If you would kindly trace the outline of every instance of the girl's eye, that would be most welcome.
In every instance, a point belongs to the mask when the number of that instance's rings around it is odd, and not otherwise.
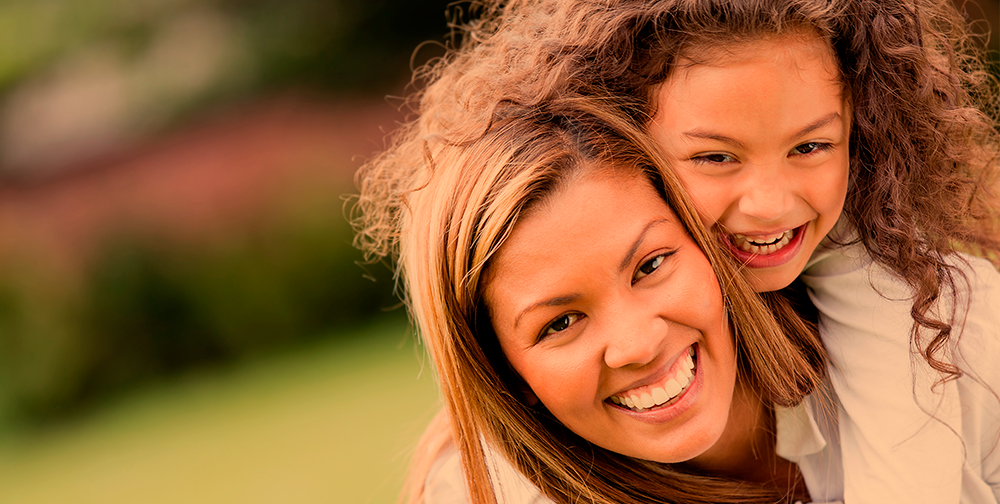
[[[711,153],[691,157],[691,160],[697,163],[703,163],[720,164],[734,162],[736,161],[735,157],[724,153]]]
[[[809,154],[825,150],[829,148],[831,144],[820,142],[808,142],[793,148],[793,154]]]
[[[634,282],[654,272],[663,262],[669,254],[660,254],[640,265],[633,278],[633,282]]]
[[[546,336],[560,332],[565,330],[579,319],[581,315],[574,313],[570,313],[561,316],[549,324],[545,329],[542,336]]]

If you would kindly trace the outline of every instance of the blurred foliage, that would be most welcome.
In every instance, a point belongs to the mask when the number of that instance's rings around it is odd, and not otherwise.
[[[366,91],[385,89],[386,84],[396,84],[409,76],[410,59],[419,44],[426,41],[439,42],[421,49],[416,55],[419,62],[444,52],[439,49],[448,34],[445,11],[451,2],[439,0],[369,0],[365,1],[273,0],[231,0],[225,4],[246,20],[248,44],[261,60],[260,85],[271,86],[291,82],[314,84],[327,89]]]
[[[211,110],[254,101],[263,95],[293,93],[321,96],[383,95],[401,93],[411,74],[411,55],[418,64],[440,54],[449,32],[446,11],[463,12],[461,6],[450,10],[445,0],[127,0],[0,0],[0,178],[37,178],[47,169],[117,148],[132,141],[174,127],[183,127],[183,121]]]
[[[331,334],[390,309],[398,303],[392,295],[392,279],[387,269],[368,265],[370,271],[385,273],[375,282],[358,263],[361,254],[351,246],[351,230],[337,212],[315,213],[285,222],[262,226],[235,239],[197,249],[163,241],[132,236],[109,242],[78,288],[60,289],[25,273],[0,275],[11,280],[0,287],[0,421],[37,422],[65,415],[133,384],[175,374],[197,366],[230,362],[288,345]]]
[[[0,4],[0,91],[61,59],[97,46],[117,46],[134,58],[140,57],[174,21],[208,13],[226,27],[224,34],[243,56],[253,75],[246,84],[253,87],[294,84],[315,84],[332,90],[383,91],[408,75],[408,61],[418,44],[427,40],[442,42],[448,33],[446,10],[450,2],[442,0],[185,0],[3,0]]]
[[[37,422],[61,418],[128,387],[196,367],[232,362],[323,335],[365,320],[398,303],[391,294],[392,280],[385,267],[369,266],[384,277],[373,283],[357,263],[362,254],[351,247],[351,231],[338,210],[326,209],[252,223],[254,230],[210,244],[182,244],[127,232],[111,237],[77,283],[34,263],[4,260],[0,269],[0,422]],[[449,0],[35,0],[0,0],[0,129],[4,162],[38,167],[37,153],[64,151],[71,141],[100,141],[105,131],[112,137],[156,131],[218,102],[235,101],[290,88],[341,94],[382,94],[395,91],[409,78],[411,57],[421,41],[444,41],[449,31],[446,15]],[[442,53],[432,43],[419,51],[417,62]],[[20,133],[46,131],[40,140]]]

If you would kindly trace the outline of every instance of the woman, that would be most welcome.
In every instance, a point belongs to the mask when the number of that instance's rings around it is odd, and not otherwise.
[[[597,101],[566,97],[532,107],[503,102],[493,109],[490,126],[478,134],[418,137],[401,143],[368,165],[360,175],[359,240],[373,254],[397,253],[410,311],[436,367],[452,438],[460,453],[472,502],[495,502],[486,453],[496,452],[554,501],[569,502],[584,496],[591,502],[768,502],[806,496],[794,466],[775,454],[775,407],[796,405],[820,382],[825,356],[814,330],[797,316],[784,299],[770,293],[763,304],[702,227],[676,179],[663,166],[646,136]],[[411,486],[414,501],[419,502],[427,469],[441,440],[438,421],[419,449]],[[618,272],[608,284],[588,283],[586,271]],[[574,238],[560,246],[560,223]],[[560,248],[568,255],[556,258],[538,254]],[[622,288],[622,297],[607,297],[612,285]],[[596,254],[589,262],[577,262],[586,250]],[[533,249],[551,235],[552,246]],[[685,352],[694,353],[689,369]]]

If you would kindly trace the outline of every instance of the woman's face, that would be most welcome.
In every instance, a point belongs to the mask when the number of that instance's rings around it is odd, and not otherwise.
[[[576,175],[519,221],[491,264],[486,281],[485,298],[502,351],[539,401],[564,425],[588,441],[609,450],[634,457],[661,462],[677,462],[695,459],[717,441],[725,428],[736,381],[735,353],[719,285],[707,259],[654,188],[637,173],[610,169],[590,169]]]
[[[846,196],[849,166],[850,107],[843,94],[835,56],[828,43],[814,35],[802,33],[715,49],[713,64],[696,64],[682,60],[658,92],[657,109],[649,130],[688,190],[704,222],[716,231],[724,247],[747,266],[747,278],[758,292],[784,288],[800,274],[814,250],[839,219]]]

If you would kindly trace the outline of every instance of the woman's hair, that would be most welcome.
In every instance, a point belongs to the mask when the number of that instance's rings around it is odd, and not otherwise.
[[[512,0],[501,5],[486,2],[482,16],[460,28],[462,47],[417,73],[431,84],[414,96],[414,104],[425,121],[448,126],[453,117],[478,117],[480,128],[489,122],[491,110],[507,100],[531,105],[563,95],[615,96],[620,110],[638,125],[647,125],[656,110],[656,92],[681,57],[698,61],[707,49],[786,34],[813,33],[829,42],[837,57],[847,98],[852,108],[849,187],[843,214],[872,259],[894,272],[912,288],[913,340],[931,366],[956,378],[961,372],[945,360],[955,316],[934,315],[932,308],[942,295],[954,295],[957,271],[946,263],[944,256],[959,250],[981,255],[1000,267],[1000,211],[998,137],[991,114],[999,112],[997,82],[984,69],[984,52],[950,0]]]
[[[736,343],[739,378],[767,404],[793,405],[814,389],[824,369],[825,354],[813,327],[802,321],[777,294],[768,293],[766,303],[756,295],[702,225],[672,172],[666,169],[644,130],[618,114],[618,105],[590,98],[565,96],[530,105],[502,101],[491,108],[490,121],[480,131],[470,130],[456,116],[452,127],[425,128],[430,122],[417,122],[406,128],[394,146],[366,165],[357,177],[361,192],[355,208],[359,244],[374,257],[398,255],[398,268],[411,316],[437,370],[441,394],[459,450],[473,503],[495,502],[482,443],[501,454],[549,497],[559,502],[634,503],[665,502],[773,502],[782,495],[758,485],[702,475],[680,467],[635,459],[594,446],[563,427],[540,405],[526,405],[523,384],[502,353],[483,302],[484,282],[493,259],[524,213],[540,204],[579,170],[635,170],[658,191],[702,250],[715,270]],[[411,474],[411,500],[419,501],[425,471]],[[422,449],[441,444],[441,436],[430,435]]]

